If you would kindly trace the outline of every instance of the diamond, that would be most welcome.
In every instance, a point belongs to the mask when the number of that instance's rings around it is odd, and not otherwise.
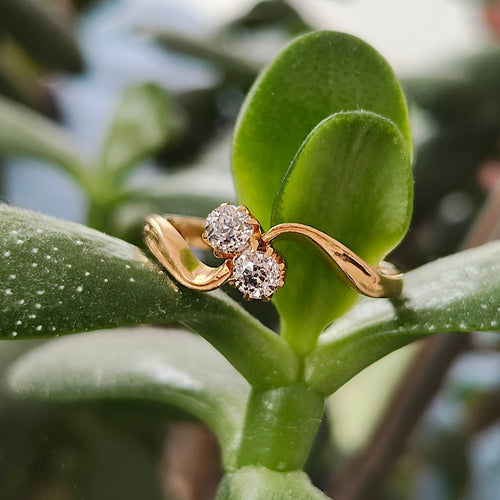
[[[235,206],[227,204],[219,206],[208,215],[205,226],[205,237],[216,253],[220,253],[226,255],[234,255],[242,252],[247,248],[254,233],[254,226],[249,222],[250,216],[246,210],[242,210]]]
[[[281,279],[282,275],[279,263],[273,255],[267,257],[265,252],[258,250],[254,252],[246,252],[234,259],[233,277],[235,280],[235,286],[247,297],[251,299],[269,299],[282,284]]]

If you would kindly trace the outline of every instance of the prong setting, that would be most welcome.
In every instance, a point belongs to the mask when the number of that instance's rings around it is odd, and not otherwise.
[[[260,238],[260,228],[257,222],[257,230],[254,221],[247,209],[242,206],[237,207],[229,204],[222,204],[211,212],[207,217],[205,225],[205,229],[202,236],[203,240],[212,247],[214,255],[219,258],[230,258],[243,252],[251,245],[257,232]]]
[[[270,246],[264,250],[260,249],[253,252],[246,252],[238,256],[233,259],[233,277],[235,281],[235,286],[249,299],[255,299],[270,300],[273,295],[276,291],[284,282],[284,270],[279,268],[278,256]]]
[[[226,204],[222,204],[208,214],[202,238],[212,248],[214,255],[219,258],[226,258],[229,265],[233,272],[227,282],[241,291],[245,300],[259,299],[269,301],[277,289],[284,284],[285,267],[281,256],[275,252],[270,244],[262,241],[262,231],[259,223],[244,205],[237,206]]]

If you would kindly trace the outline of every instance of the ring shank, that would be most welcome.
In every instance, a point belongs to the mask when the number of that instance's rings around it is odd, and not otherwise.
[[[205,219],[194,217],[171,215],[164,215],[164,217],[182,236],[189,246],[195,248],[203,250],[210,250],[211,248],[203,239],[201,236],[205,229]]]
[[[208,245],[204,243],[201,237],[201,232],[197,233],[199,226],[203,227],[203,220],[184,217],[163,217],[159,215],[150,215],[146,220],[143,230],[144,241],[155,257],[177,281],[188,288],[201,291],[208,291],[220,287],[232,275],[232,269],[227,259],[219,268],[209,267],[202,262],[192,253],[190,246],[207,249]]]
[[[230,258],[217,268],[212,268],[204,264],[191,253],[190,247],[207,250],[211,247],[201,238],[205,228],[205,219],[172,215],[153,215],[147,218],[144,228],[144,238],[147,245],[158,260],[181,284],[196,290],[211,290],[218,287],[230,278],[232,271]],[[342,281],[355,290],[367,296],[379,298],[395,297],[401,293],[403,282],[403,275],[392,265],[382,260],[375,269],[367,263],[343,244],[326,234],[312,227],[298,223],[285,223],[275,226],[261,236],[262,243],[269,244],[278,237],[294,237],[298,235],[306,238],[322,251],[334,272]]]
[[[328,258],[328,262],[335,273],[342,281],[352,288],[366,296],[377,298],[384,298],[395,297],[401,293],[403,282],[403,275],[391,264],[382,260],[375,269],[343,244],[326,234],[312,227],[298,223],[284,223],[274,226],[261,237],[267,244],[279,237],[291,237],[295,235],[301,235],[316,245]]]

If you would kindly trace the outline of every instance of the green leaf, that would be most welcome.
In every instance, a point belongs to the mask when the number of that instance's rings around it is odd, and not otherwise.
[[[396,126],[388,120],[372,113],[362,112],[334,114],[319,124],[306,139],[282,183],[275,202],[272,224],[287,222],[300,222],[319,229],[337,239],[374,266],[402,239],[406,232],[411,218],[413,188],[411,167],[404,141]],[[275,247],[284,255],[287,266],[286,284],[274,297],[282,319],[282,335],[303,355],[312,348],[319,334],[325,326],[348,309],[359,296],[336,277],[318,253],[303,248],[303,244],[312,245],[304,238],[296,242],[279,243]]]
[[[0,379],[5,380],[5,374],[11,364],[19,358],[26,354],[30,350],[42,344],[45,340],[31,340],[23,342],[14,342],[10,340],[0,340]],[[0,383],[0,404],[3,411],[8,408],[9,404],[8,400],[11,399],[11,395],[5,383]]]
[[[185,331],[146,327],[95,332],[51,341],[33,350],[19,359],[9,368],[8,383],[10,390],[19,397],[55,401],[82,401],[105,399],[147,400],[176,406],[200,419],[213,430],[222,446],[227,468],[234,466],[240,430],[242,426],[249,389],[249,385],[237,371],[211,346],[200,337]]]
[[[81,72],[84,68],[84,61],[79,49],[72,37],[66,28],[54,20],[52,15],[38,4],[28,0],[1,0],[0,5],[0,26],[9,32],[21,46],[38,61],[50,67],[72,72]]]
[[[182,322],[197,331],[216,347],[253,384],[264,387],[290,383],[297,378],[297,360],[287,343],[264,326],[221,292],[213,293],[195,292],[179,286],[170,279],[135,246],[83,226],[7,206],[0,205],[0,316],[0,338],[37,338],[112,327],[153,322]]]
[[[395,299],[365,299],[332,325],[319,339],[318,346],[305,360],[305,378],[314,389],[325,394],[332,393],[360,371],[382,357],[400,347],[427,335],[440,332],[460,332],[500,330],[500,241],[440,259],[406,274],[402,297]]]
[[[364,110],[376,113],[393,121],[400,130],[410,152],[411,146],[406,103],[399,84],[390,66],[372,47],[357,38],[347,34],[325,31],[321,31],[302,36],[286,47],[271,63],[254,84],[242,108],[235,130],[233,149],[233,171],[239,200],[249,208],[266,230],[269,226],[273,202],[283,178],[303,141],[315,126],[326,117],[338,112]]]
[[[13,102],[8,99],[0,97],[0,155],[11,155],[28,156],[48,161],[62,167],[80,181],[85,177],[83,162],[81,155],[77,152],[80,150],[66,131],[41,115],[19,104]]]
[[[325,500],[329,498],[312,485],[307,475],[303,471],[281,472],[277,472],[263,467],[253,466],[243,468],[234,473],[225,476],[217,492],[216,500],[282,500],[286,498],[286,500]]]
[[[41,337],[116,326],[165,319],[170,315],[176,320],[182,315],[181,308],[187,306],[176,286],[160,275],[158,269],[135,247],[80,225],[59,220],[0,204],[0,287],[2,298],[0,313],[0,335],[4,338],[20,338]]]
[[[103,168],[115,172],[123,172],[133,167],[141,160],[150,156],[163,146],[171,130],[171,105],[164,90],[151,82],[137,86],[131,87],[124,91],[119,103],[102,152],[101,161]]]

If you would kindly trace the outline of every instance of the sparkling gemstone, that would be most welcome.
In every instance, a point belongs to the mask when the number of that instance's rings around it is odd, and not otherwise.
[[[222,205],[210,212],[207,218],[205,226],[206,238],[214,250],[224,254],[237,254],[243,252],[249,245],[250,240],[254,232],[254,228],[252,224],[248,222],[250,217],[245,210],[237,210],[237,207],[233,205]]]
[[[235,285],[242,293],[252,299],[270,298],[279,287],[281,274],[278,262],[273,256],[267,257],[263,251],[256,251],[254,252],[246,252],[234,259],[233,277],[235,278]]]

